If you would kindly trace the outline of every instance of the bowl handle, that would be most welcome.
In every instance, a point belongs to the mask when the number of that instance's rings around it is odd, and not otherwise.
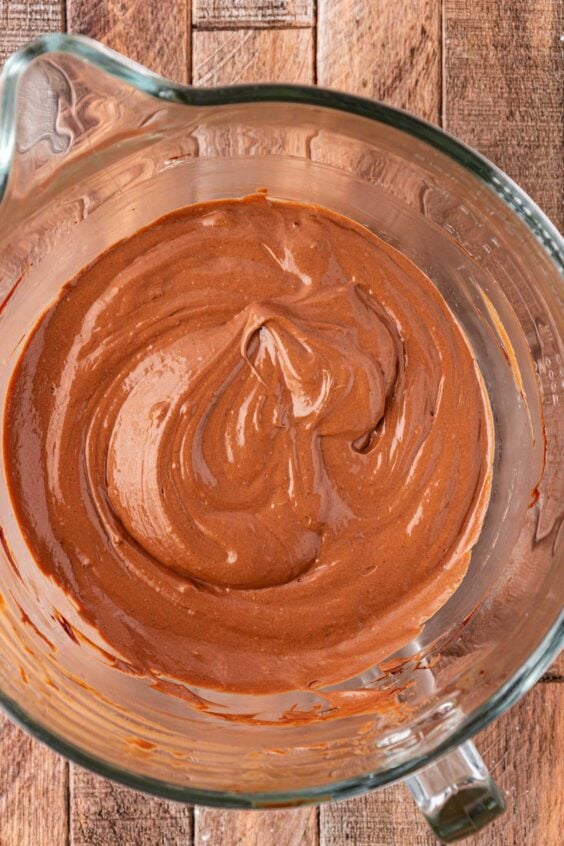
[[[417,804],[435,834],[442,842],[449,843],[472,835],[505,811],[505,804],[502,794],[490,775],[478,751],[472,742],[467,741],[451,752],[409,777],[405,781]]]

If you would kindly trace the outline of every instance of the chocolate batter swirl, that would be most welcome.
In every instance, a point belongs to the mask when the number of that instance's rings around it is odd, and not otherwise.
[[[81,272],[39,322],[15,370],[5,418],[5,452],[14,508],[36,561],[77,600],[82,613],[139,672],[178,678],[204,687],[259,692],[284,690],[343,680],[404,644],[451,594],[462,579],[481,524],[489,488],[491,435],[487,402],[473,357],[447,306],[430,281],[405,258],[357,224],[321,208],[254,197],[192,206],[156,222],[110,250]]]

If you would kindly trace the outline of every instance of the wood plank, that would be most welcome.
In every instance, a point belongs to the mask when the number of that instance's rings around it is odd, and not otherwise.
[[[319,84],[374,98],[410,111],[431,121],[439,122],[441,107],[441,0],[381,0],[377,3],[372,0],[318,0],[317,77]]]
[[[11,53],[38,36],[45,33],[63,31],[65,26],[64,21],[64,8],[62,0],[20,0],[16,3],[11,0],[0,0],[0,68]]]
[[[229,31],[214,31],[194,30],[193,35],[193,72],[195,85],[212,85],[269,80],[311,83],[314,77],[314,64],[313,35],[310,29],[237,29]],[[196,846],[288,846],[317,846],[317,820],[315,808],[266,812],[225,811],[201,807],[195,809],[194,833]],[[272,7],[285,5],[272,3]]]
[[[472,840],[472,846],[506,846],[510,844],[542,844],[546,846],[558,846],[561,842],[561,828],[564,817],[564,770],[561,759],[561,750],[564,743],[564,686],[552,683],[538,685],[516,706],[478,736],[477,745],[497,782],[505,795],[508,808],[506,814]],[[423,823],[415,806],[403,785],[395,785],[357,800],[321,807],[321,825],[320,846],[342,846],[346,841],[361,846],[433,846],[437,842]]]
[[[313,37],[311,29],[256,30],[246,29],[236,30],[194,31],[192,40],[193,58],[193,78],[194,84],[207,86],[258,81],[281,81],[295,83],[313,81]]]
[[[256,27],[271,28],[275,27],[310,26],[314,24],[314,0],[193,0],[192,20],[194,28],[242,28]]]
[[[190,46],[190,0],[161,0],[154,2],[139,0],[124,3],[119,0],[67,0],[67,19],[69,32],[84,34],[99,40],[108,46],[164,76],[179,82],[189,82]]]
[[[527,190],[558,226],[563,223],[563,193],[562,164],[564,149],[562,127],[563,105],[563,72],[561,35],[564,24],[564,7],[559,0],[514,0],[510,3],[500,0],[445,0],[444,14],[445,40],[445,99],[447,128],[490,158]]]
[[[70,793],[71,799],[70,830],[72,846],[179,846],[191,843],[193,811],[190,807],[169,802],[135,792],[71,765],[70,770]],[[97,38],[109,46],[165,76],[184,82],[189,81],[190,31],[190,0],[159,0],[158,4],[139,0],[125,4],[117,0],[67,0],[69,30]]]
[[[68,785],[68,765],[65,760],[24,733],[0,713],[0,846],[66,846],[68,839],[67,789]]]
[[[195,809],[195,829],[194,846],[317,846],[316,810],[307,808],[296,810],[260,811],[221,811],[203,807]]]
[[[404,785],[395,785],[354,799],[320,807],[320,846],[341,846],[345,843],[350,843],[356,846],[437,846],[437,841],[424,821]]]
[[[73,765],[71,777],[71,811],[70,846],[189,846],[192,842],[192,810],[189,806],[148,796],[126,788]]]
[[[0,713],[0,846],[63,846],[68,843],[68,819],[67,808],[68,786],[68,763],[54,753],[25,734]],[[25,0],[15,3],[10,0],[0,0],[0,67],[10,54],[41,34],[64,30],[64,9],[60,0]]]

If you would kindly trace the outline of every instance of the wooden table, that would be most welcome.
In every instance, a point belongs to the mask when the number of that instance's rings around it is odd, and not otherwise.
[[[405,108],[447,128],[495,161],[525,188],[557,224],[562,222],[562,7],[558,0],[201,0],[153,0],[65,0],[0,0],[0,60],[39,33],[64,30],[90,35],[168,77],[201,85],[262,80],[316,83],[371,96]],[[232,812],[189,807],[144,796],[93,775],[53,754],[0,716],[0,846],[280,846],[422,846],[435,843],[401,784],[355,800],[317,808],[256,813]],[[508,813],[474,841],[479,846],[558,846],[563,842],[564,810],[564,661],[560,661],[512,711],[477,737],[478,746],[507,797]]]

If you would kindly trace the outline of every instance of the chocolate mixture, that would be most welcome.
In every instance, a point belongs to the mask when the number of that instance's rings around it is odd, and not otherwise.
[[[448,307],[429,279],[408,260],[358,224],[319,207],[272,200],[260,195],[191,206],[164,218],[107,251],[75,278],[37,324],[14,372],[5,418],[4,443],[9,483],[16,515],[35,559],[77,602],[83,614],[138,672],[179,679],[198,686],[232,691],[271,692],[329,684],[349,677],[408,642],[460,584],[481,525],[489,491],[492,437],[488,405],[473,356]]]

